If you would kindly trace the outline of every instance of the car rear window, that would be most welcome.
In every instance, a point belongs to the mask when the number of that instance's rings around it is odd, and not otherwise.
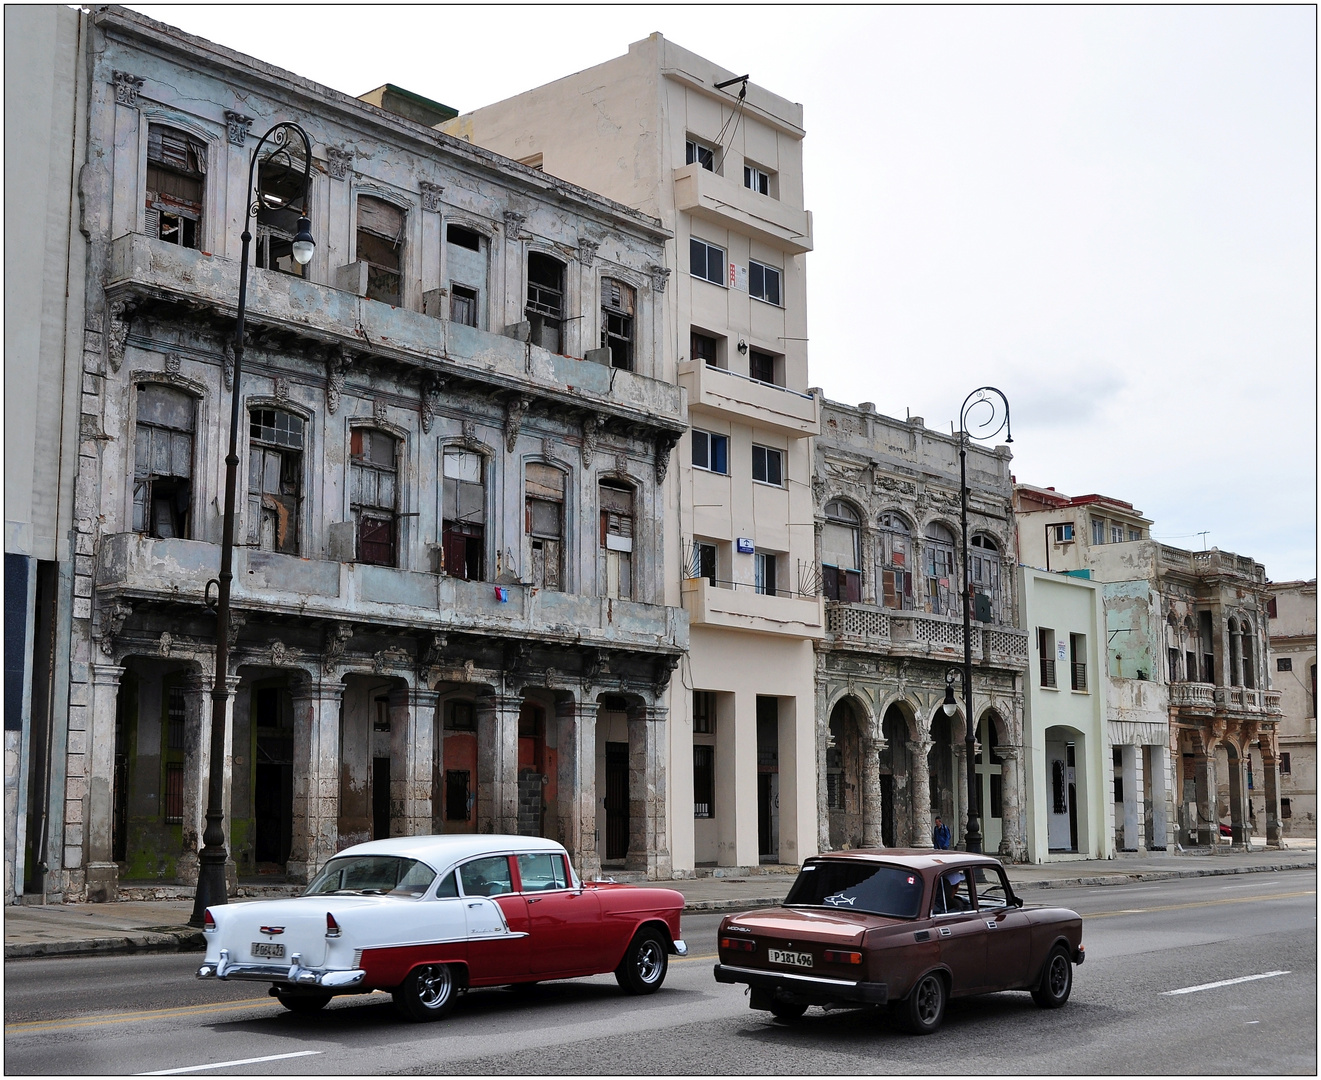
[[[820,861],[808,863],[804,866],[784,902],[786,906],[809,906],[848,911],[857,911],[899,918],[917,918],[923,891],[922,879],[916,872],[897,867],[850,861]]]
[[[403,857],[376,855],[338,857],[330,860],[306,889],[304,895],[322,895],[338,893],[353,893],[367,895],[390,895],[409,898],[422,897],[436,876],[432,869],[417,860]]]

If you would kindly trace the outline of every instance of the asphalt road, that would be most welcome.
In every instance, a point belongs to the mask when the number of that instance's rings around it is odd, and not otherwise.
[[[1083,914],[1087,962],[1077,970],[1070,1004],[1055,1012],[1038,1009],[1027,994],[1008,993],[951,1003],[943,1029],[927,1039],[903,1035],[882,1012],[812,1010],[794,1025],[749,1010],[741,988],[717,985],[711,975],[719,916],[690,916],[683,921],[692,956],[672,960],[665,987],[650,999],[626,997],[610,976],[545,985],[524,993],[495,989],[470,993],[440,1024],[416,1025],[398,1019],[386,995],[338,999],[318,1016],[290,1015],[255,984],[200,983],[192,977],[198,953],[5,962],[5,1073],[118,1074],[170,1071],[179,1074],[479,1073],[591,1075],[645,1073],[712,1074],[1055,1074],[1118,1073],[1315,1074],[1317,1070],[1316,872],[1307,871],[1026,893],[1028,902],[1068,905]],[[1171,992],[1248,976],[1268,976],[1184,993]]]

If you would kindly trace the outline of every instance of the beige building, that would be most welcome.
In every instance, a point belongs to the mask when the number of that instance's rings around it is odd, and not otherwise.
[[[805,255],[812,247],[811,215],[803,208],[802,108],[654,34],[611,61],[451,120],[441,129],[655,216],[672,235],[655,278],[664,289],[664,350],[686,392],[690,432],[680,444],[679,482],[665,511],[682,534],[682,552],[671,557],[666,603],[683,605],[691,622],[691,648],[671,687],[667,777],[671,857],[676,873],[704,866],[748,867],[764,862],[795,864],[817,850],[817,724],[814,718],[814,642],[822,636],[822,607],[815,570],[810,438],[819,432],[820,403],[808,386]]]
[[[1269,630],[1273,686],[1280,693],[1282,717],[1279,725],[1281,826],[1284,835],[1317,836],[1317,695],[1317,586],[1314,580],[1274,583],[1269,586]]]

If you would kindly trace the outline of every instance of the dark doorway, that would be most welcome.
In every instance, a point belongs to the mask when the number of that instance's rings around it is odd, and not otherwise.
[[[116,703],[112,826],[112,859],[123,864],[127,858],[127,818],[129,771],[130,734],[127,729],[126,714],[131,708],[132,715],[136,718],[136,678],[127,672],[122,680]],[[126,697],[133,699],[126,702]]]
[[[895,847],[894,784],[894,779],[893,775],[886,773],[880,776],[881,799],[882,805],[882,844],[887,847]]]
[[[373,761],[372,794],[373,839],[378,840],[390,837],[390,757],[374,757]]]
[[[779,733],[778,698],[758,695],[756,699],[758,791],[758,849],[760,862],[777,862],[779,857],[778,786],[778,751]]]
[[[284,866],[291,851],[293,806],[293,730],[292,703],[284,686],[254,687],[252,701],[255,731],[254,806],[254,862]]]
[[[617,861],[627,858],[629,842],[629,748],[627,743],[614,743],[606,742],[606,795],[605,800],[606,822],[606,861]]]

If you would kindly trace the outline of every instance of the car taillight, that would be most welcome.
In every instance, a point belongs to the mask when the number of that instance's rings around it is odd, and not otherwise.
[[[752,952],[755,951],[755,942],[749,939],[724,937],[720,939],[720,948],[736,951]]]
[[[851,951],[826,950],[824,954],[825,961],[828,962],[858,965],[862,963],[862,956],[861,952]]]
[[[213,916],[209,908],[204,910],[204,932],[210,932],[216,930],[216,924]]]
[[[341,936],[342,932],[332,913],[327,912],[326,917],[327,928],[325,936],[329,938],[336,938]]]

